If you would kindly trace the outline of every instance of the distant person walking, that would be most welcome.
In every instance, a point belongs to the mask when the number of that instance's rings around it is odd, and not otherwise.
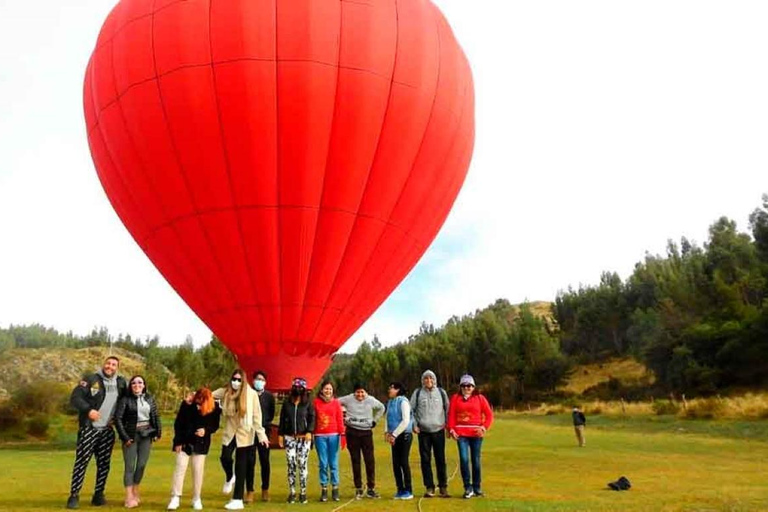
[[[574,406],[572,412],[572,417],[575,433],[579,447],[585,447],[585,437],[584,432],[586,424],[586,419],[584,414],[578,406]]]
[[[440,497],[445,498],[450,497],[447,488],[447,471],[445,453],[446,426],[449,408],[449,398],[444,389],[438,387],[435,372],[426,369],[421,378],[422,386],[414,391],[410,401],[414,421],[413,430],[418,436],[419,453],[423,482],[426,489],[425,498],[434,498],[436,488],[432,470],[432,453],[434,453],[435,466],[437,475],[437,485]]]
[[[356,490],[355,499],[361,499],[365,496],[369,498],[379,498],[380,494],[375,489],[376,482],[375,475],[375,460],[372,430],[385,411],[384,405],[374,397],[367,394],[364,384],[358,382],[354,387],[354,392],[339,399],[342,406],[346,411],[346,420],[345,418],[347,444],[352,464],[354,483]],[[365,463],[367,491],[363,493],[361,469],[361,453]]]
[[[271,472],[270,455],[270,446],[256,442],[249,452],[248,465],[246,475],[246,494],[244,502],[249,503],[253,501],[256,457],[257,453],[260,467],[261,481],[261,495],[262,501],[269,501],[269,493]],[[266,389],[267,377],[264,371],[259,370],[253,373],[253,386],[258,395],[262,413],[262,425],[268,437],[275,415],[275,399],[272,393]]]
[[[330,475],[331,493],[331,500],[340,501],[339,488],[340,483],[339,472],[339,454],[344,427],[343,414],[339,400],[335,398],[333,384],[326,380],[321,384],[319,396],[314,401],[314,406],[316,419],[315,423],[314,440],[318,456],[319,480],[321,487],[321,493],[320,502],[328,502],[328,486]]]
[[[389,400],[387,404],[386,427],[385,439],[391,446],[393,468],[397,491],[393,499],[400,500],[413,500],[412,480],[409,462],[409,457],[412,440],[413,419],[409,400],[405,396],[406,392],[402,382],[391,382],[388,391]]]
[[[91,501],[91,505],[102,506],[106,504],[104,492],[107,479],[109,474],[112,450],[115,442],[115,433],[113,429],[113,415],[119,399],[125,392],[127,384],[124,378],[118,375],[119,361],[118,357],[110,356],[104,362],[101,369],[95,373],[84,377],[71,393],[70,405],[79,412],[79,428],[77,438],[75,460],[72,473],[70,495],[67,501],[67,508],[73,509],[79,508],[79,495],[82,488],[88,464],[92,456],[95,455],[97,468],[95,491]]]
[[[171,499],[167,507],[168,511],[179,509],[187,467],[191,459],[192,465],[193,487],[191,504],[194,510],[202,510],[203,506],[201,498],[205,462],[210,449],[211,435],[217,431],[220,425],[221,411],[219,406],[214,400],[210,390],[204,387],[191,394],[181,402],[174,424],[174,436],[172,448],[176,455],[176,463],[172,482]]]
[[[452,396],[449,408],[448,428],[451,437],[457,441],[459,453],[461,474],[465,491],[463,497],[467,499],[476,496],[483,496],[481,485],[481,450],[483,438],[493,422],[493,412],[486,398],[475,391],[475,381],[471,375],[463,375],[460,380],[460,392]]]
[[[141,375],[135,375],[130,379],[128,389],[123,397],[119,400],[115,413],[115,418],[118,434],[123,444],[122,448],[125,468],[123,481],[126,492],[125,507],[134,508],[140,504],[141,500],[139,489],[150,454],[152,442],[161,439],[162,427],[155,400],[147,391],[145,380]]]
[[[288,503],[293,503],[297,501],[296,492],[297,477],[298,475],[299,490],[298,503],[307,503],[308,460],[312,441],[312,433],[315,427],[315,416],[314,409],[310,401],[306,382],[301,376],[293,379],[290,394],[282,405],[278,432],[279,436],[279,446],[285,449],[287,468],[287,477],[289,488]]]
[[[223,507],[228,510],[244,510],[244,494],[249,452],[255,441],[265,446],[270,445],[262,423],[261,407],[258,394],[245,380],[245,373],[240,369],[233,371],[228,385],[213,392],[214,399],[221,400],[222,406],[222,412],[225,422],[222,438],[222,451],[220,460],[225,473],[225,483],[223,489],[223,494],[228,494],[234,490],[232,499]],[[233,476],[233,454],[235,467]]]

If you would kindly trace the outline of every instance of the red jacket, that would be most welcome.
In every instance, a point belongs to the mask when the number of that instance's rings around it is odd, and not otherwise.
[[[467,400],[459,393],[452,395],[449,408],[449,415],[447,423],[447,427],[449,431],[454,430],[459,436],[468,437],[480,437],[478,430],[481,426],[488,430],[493,422],[493,412],[486,398],[479,394],[473,394]]]
[[[328,403],[320,397],[316,397],[314,401],[315,417],[316,415],[314,435],[343,434],[345,429],[343,419],[343,415],[340,403],[335,397]]]

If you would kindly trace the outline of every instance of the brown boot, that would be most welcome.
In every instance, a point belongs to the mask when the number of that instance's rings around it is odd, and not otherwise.
[[[252,491],[247,491],[243,500],[245,504],[246,503],[252,503],[253,501],[254,496],[254,492]]]
[[[262,490],[262,501],[266,502],[270,501],[269,490]]]

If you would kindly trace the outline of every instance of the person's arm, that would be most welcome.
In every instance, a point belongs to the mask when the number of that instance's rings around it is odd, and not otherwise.
[[[224,397],[226,393],[227,389],[224,387],[216,389],[212,393],[212,395],[215,400],[222,400]]]
[[[80,413],[87,413],[92,410],[91,404],[89,402],[86,398],[91,384],[85,377],[73,390],[70,397],[70,405]]]
[[[337,400],[334,401],[336,406],[334,412],[337,427],[339,435],[344,435],[345,432],[343,414],[341,403]]]
[[[451,435],[455,438],[456,436],[455,428],[456,426],[456,402],[458,395],[454,395],[450,400],[449,413],[447,421],[447,428]]]
[[[307,408],[307,431],[311,433],[314,431],[316,424],[316,415],[313,403],[308,401]]]
[[[484,419],[483,423],[483,427],[486,431],[490,428],[493,421],[493,412],[488,401],[483,395],[478,395],[481,399],[481,408],[483,415]]]
[[[287,423],[289,419],[286,404],[287,406],[287,402],[284,402],[283,406],[281,407],[280,416],[278,424],[278,435],[282,437],[284,436],[288,427]]]
[[[262,411],[265,416],[264,423],[272,424],[275,414],[275,399],[273,393],[265,392],[268,393],[266,402],[266,407],[267,411]]]
[[[114,416],[116,428],[119,436],[122,442],[126,443],[133,440],[128,436],[125,426],[124,421],[124,415],[127,407],[128,397],[123,397],[118,400]]]
[[[382,402],[374,397],[369,395],[368,399],[369,397],[373,401],[372,408],[373,416],[373,420],[374,426],[382,416],[385,412],[386,409]]]
[[[251,400],[253,409],[252,420],[254,428],[259,444],[268,445],[268,439],[262,423],[262,414],[259,397],[257,393],[253,391]]]
[[[149,397],[150,409],[150,416],[151,422],[154,426],[155,430],[154,439],[157,440],[161,439],[162,435],[162,422],[159,414],[158,413],[157,405],[154,397]]]
[[[418,407],[417,398],[419,395],[419,388],[413,392],[410,401],[410,405],[413,412],[414,426],[417,426],[419,421],[419,411]]]
[[[401,408],[402,420],[392,432],[392,436],[396,438],[405,430],[410,422],[411,414],[411,407],[409,401],[405,399],[401,401]]]
[[[212,434],[219,430],[221,421],[221,409],[219,405],[215,404],[214,410],[206,416],[206,429],[207,433]]]

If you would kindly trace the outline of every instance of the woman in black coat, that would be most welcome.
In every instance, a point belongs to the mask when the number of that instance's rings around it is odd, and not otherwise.
[[[209,451],[211,440],[211,435],[219,429],[221,410],[218,404],[214,401],[211,391],[206,388],[201,388],[195,393],[190,395],[186,400],[182,401],[174,423],[175,436],[173,442],[173,449],[176,454],[176,465],[172,485],[172,497],[167,509],[172,510],[178,509],[187,467],[191,458],[192,463],[193,483],[192,504],[193,510],[202,510],[201,492],[203,480],[205,459]]]
[[[118,402],[115,413],[115,421],[118,434],[121,440],[125,466],[124,475],[124,484],[126,491],[125,506],[130,509],[139,505],[140,501],[139,487],[148,461],[152,442],[161,438],[161,423],[154,398],[147,392],[144,378],[140,375],[131,377],[126,393]]]

